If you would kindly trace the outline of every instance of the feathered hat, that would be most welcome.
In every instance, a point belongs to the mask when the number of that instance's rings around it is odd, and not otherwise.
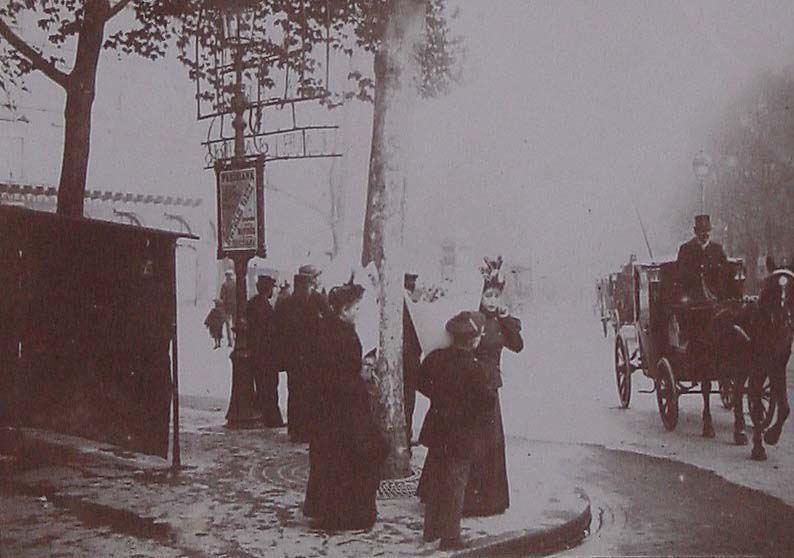
[[[502,269],[503,260],[500,254],[494,259],[483,257],[484,264],[480,269],[483,276],[483,291],[493,288],[502,291],[505,285],[505,281]]]

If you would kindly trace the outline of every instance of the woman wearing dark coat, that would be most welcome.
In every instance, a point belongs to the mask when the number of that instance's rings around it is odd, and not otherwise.
[[[488,384],[493,393],[493,405],[479,433],[483,444],[482,451],[473,464],[467,488],[464,512],[465,516],[487,516],[503,513],[509,506],[509,490],[507,477],[505,451],[505,439],[498,390],[502,386],[501,369],[501,355],[503,348],[518,353],[523,349],[520,320],[510,316],[501,299],[505,283],[501,273],[501,257],[495,261],[487,260],[483,273],[485,278],[480,310],[486,318],[484,334],[475,354],[485,372]]]
[[[379,433],[371,408],[370,396],[362,372],[362,348],[354,325],[355,317],[364,289],[360,285],[348,284],[331,290],[329,298],[332,314],[321,323],[320,345],[323,361],[320,389],[321,396],[314,400],[322,428],[313,429],[310,442],[310,471],[303,511],[305,515],[314,519],[317,527],[330,530],[354,530],[371,528],[377,519],[375,499],[379,483],[380,468],[386,456],[387,448]]]

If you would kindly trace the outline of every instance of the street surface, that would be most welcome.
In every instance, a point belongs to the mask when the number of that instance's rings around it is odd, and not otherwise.
[[[598,321],[586,308],[565,307],[537,311],[524,321],[526,348],[521,355],[505,354],[505,386],[501,392],[507,430],[512,435],[549,442],[548,451],[569,455],[570,475],[591,497],[594,519],[591,537],[582,545],[561,556],[741,556],[745,555],[794,556],[794,485],[790,482],[794,460],[794,428],[788,423],[777,447],[768,448],[769,460],[762,464],[749,459],[750,448],[732,445],[732,414],[723,408],[718,395],[712,396],[712,413],[717,436],[713,440],[701,437],[701,395],[681,396],[679,424],[674,432],[667,432],[662,425],[654,394],[640,394],[638,389],[651,389],[652,383],[639,372],[634,373],[631,404],[627,410],[619,407],[614,375],[613,354],[614,335],[604,339]],[[789,380],[789,399],[793,395]]]

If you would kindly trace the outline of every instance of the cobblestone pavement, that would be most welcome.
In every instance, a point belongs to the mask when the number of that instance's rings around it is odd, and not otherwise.
[[[222,412],[185,410],[186,429],[182,437],[184,470],[176,476],[167,470],[129,469],[110,461],[60,452],[49,464],[39,451],[34,462],[5,484],[0,520],[4,526],[2,540],[3,556],[189,556],[194,557],[323,556],[421,556],[435,553],[437,546],[421,540],[423,509],[415,497],[378,499],[379,520],[372,530],[331,534],[312,529],[302,515],[301,508],[308,469],[308,448],[290,443],[284,430],[224,430]],[[506,515],[464,521],[464,536],[478,544],[512,536],[526,536],[529,527],[536,536],[589,513],[589,504],[548,464],[541,470],[528,471],[519,461],[531,453],[523,442],[516,442],[510,449],[512,506]],[[414,455],[414,467],[418,471],[425,455],[419,447]]]

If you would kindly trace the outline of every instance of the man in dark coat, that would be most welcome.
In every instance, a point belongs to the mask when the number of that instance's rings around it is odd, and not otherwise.
[[[280,427],[284,426],[278,402],[278,387],[279,379],[274,352],[275,348],[274,337],[274,311],[270,304],[276,282],[273,277],[266,275],[259,275],[257,282],[257,294],[248,303],[246,314],[251,342],[253,374],[255,385],[255,403],[257,410],[262,414],[266,427]]]
[[[418,379],[418,372],[421,360],[421,348],[415,328],[406,304],[404,302],[403,311],[403,349],[402,354],[403,358],[404,400],[407,440],[409,452],[413,435],[413,419],[416,397],[416,386]],[[416,294],[416,282],[419,275],[407,272],[404,276],[404,287],[406,294],[413,300]]]
[[[725,275],[727,271],[727,257],[721,245],[710,240],[711,225],[709,215],[696,215],[694,229],[695,237],[680,246],[677,258],[678,279],[684,296],[693,302],[717,301],[723,297],[725,288]]]
[[[487,378],[474,353],[484,331],[485,319],[481,312],[462,312],[447,322],[446,328],[453,338],[453,346],[433,351],[421,365],[418,389],[431,400],[431,404],[420,434],[420,442],[429,448],[425,464],[430,477],[426,480],[424,539],[429,542],[441,538],[440,550],[446,550],[465,547],[460,535],[460,525],[469,475],[473,460],[480,451],[480,439],[472,434],[486,417],[488,409],[494,405],[494,391],[488,386]]]
[[[321,319],[330,314],[326,300],[319,291],[319,271],[311,265],[301,266],[298,274],[294,276],[294,292],[279,306],[277,323],[280,330],[281,349],[284,355],[283,364],[287,372],[288,392],[288,428],[290,439],[296,442],[309,442],[311,431],[315,426],[313,399],[316,389],[317,370],[320,365],[320,353],[319,340]]]

